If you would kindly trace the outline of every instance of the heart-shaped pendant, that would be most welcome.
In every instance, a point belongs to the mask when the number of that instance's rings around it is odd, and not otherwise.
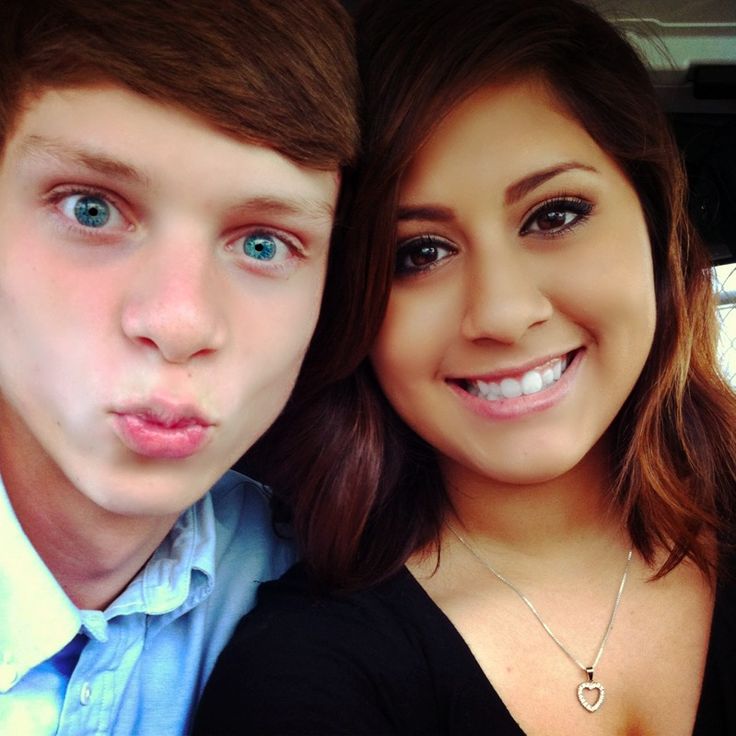
[[[605,690],[601,683],[596,681],[592,681],[588,682],[583,682],[578,686],[577,693],[578,699],[580,703],[587,711],[592,713],[598,710],[604,701],[605,695]],[[598,691],[598,699],[593,703],[589,702],[586,696],[585,690],[594,690]]]

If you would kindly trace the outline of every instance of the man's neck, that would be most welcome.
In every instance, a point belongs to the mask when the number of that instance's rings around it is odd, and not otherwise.
[[[81,609],[104,609],[127,585],[145,564],[175,523],[177,516],[145,517],[128,517],[106,511],[81,494],[50,460],[30,463],[10,462],[0,443],[0,468],[9,499],[26,534],[40,556],[72,601]]]

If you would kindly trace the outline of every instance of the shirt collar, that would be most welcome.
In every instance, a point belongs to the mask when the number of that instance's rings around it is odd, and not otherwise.
[[[156,616],[154,627],[161,627],[190,610],[209,595],[214,585],[215,565],[215,517],[210,494],[182,513],[170,532],[141,571],[104,612],[79,610],[68,597],[46,566],[26,536],[14,512],[0,477],[0,537],[2,541],[0,563],[0,668],[3,674],[0,691],[4,685],[12,686],[29,670],[58,652],[77,634],[81,625],[93,637],[102,641],[107,640],[107,624],[113,617],[139,613]]]
[[[0,478],[0,579],[0,661],[3,665],[4,676],[0,687],[10,687],[24,676],[26,672],[51,656],[68,643],[78,633],[81,615],[41,559],[25,534],[11,505],[4,484]]]
[[[215,525],[214,512],[210,495],[208,494],[193,506],[183,512],[172,529],[139,574],[108,608],[105,612],[105,618],[109,620],[115,616],[141,612],[154,616],[165,616],[167,621],[182,615],[195,606],[210,593],[214,585],[215,565]]]

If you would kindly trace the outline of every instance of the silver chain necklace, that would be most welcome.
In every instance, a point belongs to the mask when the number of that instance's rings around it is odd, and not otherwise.
[[[581,682],[578,686],[577,691],[578,701],[585,710],[592,713],[600,708],[605,698],[605,689],[600,681],[595,680],[595,670],[602,656],[604,649],[613,626],[614,621],[622,596],[627,578],[633,551],[633,547],[629,549],[623,574],[609,620],[592,665],[586,666],[570,652],[544,621],[530,600],[512,583],[495,569],[448,523],[448,528],[466,549],[487,569],[499,580],[513,591],[526,605],[549,636],[569,659],[587,674],[589,680]],[[598,695],[597,700],[592,703],[586,698],[586,691],[597,691]]]

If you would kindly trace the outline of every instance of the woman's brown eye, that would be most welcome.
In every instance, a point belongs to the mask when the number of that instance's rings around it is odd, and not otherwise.
[[[532,213],[522,227],[521,234],[538,233],[553,235],[564,232],[585,221],[594,209],[592,203],[578,198],[566,198],[553,200],[543,204]]]
[[[543,214],[537,221],[540,230],[551,230],[565,225],[567,216],[571,213],[567,213],[560,211],[551,211]]]
[[[448,241],[430,236],[421,236],[404,242],[398,246],[396,257],[396,265],[395,272],[397,276],[406,275],[428,271],[456,252],[455,248]]]
[[[409,257],[413,265],[418,266],[423,266],[433,262],[437,259],[438,253],[436,247],[427,245],[417,248],[410,253]]]

